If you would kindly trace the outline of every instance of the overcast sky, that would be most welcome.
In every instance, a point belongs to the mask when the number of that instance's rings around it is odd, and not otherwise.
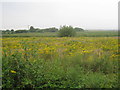
[[[28,25],[31,25],[35,27],[36,28],[40,28],[55,27],[59,28],[62,25],[70,25],[74,27],[80,27],[86,29],[117,29],[118,27],[118,1],[120,0],[38,0],[40,1],[36,0],[3,0],[0,4],[0,15],[2,22],[0,20],[0,24],[2,25],[0,28],[3,29],[28,29]]]

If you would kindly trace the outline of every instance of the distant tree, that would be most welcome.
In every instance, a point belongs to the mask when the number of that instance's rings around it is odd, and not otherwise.
[[[16,30],[15,33],[27,33],[29,31],[27,30]]]
[[[72,37],[76,35],[76,33],[73,27],[71,26],[62,26],[64,27],[60,27],[59,33],[58,36],[63,37]]]
[[[57,28],[53,27],[48,29],[50,33],[51,32],[57,32],[59,30]]]
[[[14,29],[11,29],[12,32],[14,32]]]
[[[77,27],[75,27],[74,30],[78,32],[79,31],[84,31],[84,29]]]
[[[11,33],[13,34],[14,33],[14,29],[11,29]]]
[[[5,34],[7,32],[3,30],[2,29],[2,34]]]
[[[11,31],[7,29],[6,31],[8,32]]]
[[[59,30],[57,28],[53,27],[51,28],[41,29],[45,32],[57,32]]]
[[[39,29],[36,30],[36,32],[41,32],[39,33],[48,32],[58,32],[58,29],[54,27],[51,28]]]
[[[6,33],[9,34],[10,34],[10,30],[6,30]]]
[[[31,32],[35,32],[36,31],[34,27],[32,26],[31,25],[29,31]]]
[[[34,27],[32,26],[30,26],[30,30],[34,30]]]

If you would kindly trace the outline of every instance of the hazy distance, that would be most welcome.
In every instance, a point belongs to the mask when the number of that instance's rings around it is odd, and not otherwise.
[[[36,28],[40,28],[55,27],[59,28],[60,26],[65,25],[70,25],[74,27],[80,27],[84,29],[97,30],[116,30],[118,27],[118,1],[120,0],[55,0],[42,0],[38,2],[37,0],[31,0],[31,2],[26,1],[24,0],[24,2],[8,2],[7,1],[1,2],[0,3],[0,15],[2,22],[0,22],[1,26],[0,28],[4,30],[9,29],[28,29],[28,26],[32,25],[33,26]]]

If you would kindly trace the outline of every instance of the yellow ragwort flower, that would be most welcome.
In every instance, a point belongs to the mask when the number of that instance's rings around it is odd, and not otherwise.
[[[12,70],[11,69],[11,73],[16,73],[16,71]]]

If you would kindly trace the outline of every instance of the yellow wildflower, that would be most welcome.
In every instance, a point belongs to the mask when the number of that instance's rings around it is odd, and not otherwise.
[[[9,71],[12,73],[16,73],[17,72],[13,70]]]

